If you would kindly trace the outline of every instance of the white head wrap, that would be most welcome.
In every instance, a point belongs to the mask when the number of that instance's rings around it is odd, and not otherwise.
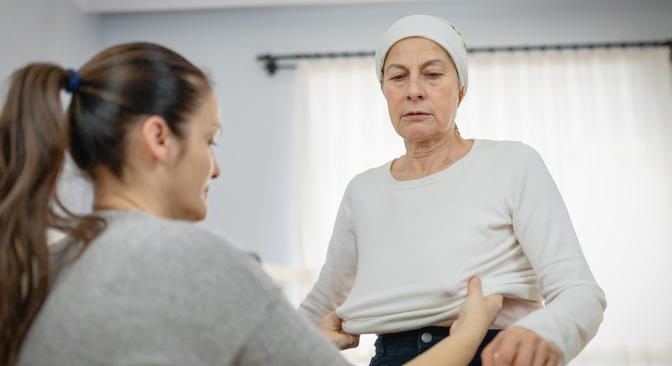
[[[465,42],[461,34],[450,22],[438,17],[426,15],[410,15],[400,19],[390,26],[384,34],[376,50],[375,56],[376,66],[376,70],[379,81],[382,83],[382,70],[386,55],[393,45],[400,40],[411,37],[422,37],[436,42],[446,50],[455,64],[460,84],[460,88],[464,87],[466,92],[468,84],[468,68],[466,46]]]

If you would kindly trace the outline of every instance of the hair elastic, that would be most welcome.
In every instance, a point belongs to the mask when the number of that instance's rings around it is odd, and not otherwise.
[[[71,93],[73,93],[77,91],[79,87],[80,82],[80,78],[77,72],[73,69],[68,69],[69,74],[69,78],[68,83],[66,87],[66,90]]]

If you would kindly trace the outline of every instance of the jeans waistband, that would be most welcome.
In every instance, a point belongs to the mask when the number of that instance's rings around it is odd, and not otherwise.
[[[415,340],[419,334],[428,333],[437,336],[441,337],[445,337],[449,336],[450,332],[450,327],[432,326],[425,327],[413,330],[395,333],[390,333],[378,335],[382,342],[397,340],[402,340],[407,339],[415,341]]]

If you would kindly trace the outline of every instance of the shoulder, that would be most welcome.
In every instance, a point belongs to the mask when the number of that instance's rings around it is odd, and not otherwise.
[[[537,151],[529,145],[519,141],[495,140],[479,139],[478,142],[479,150],[486,153],[499,155],[503,154],[507,156],[519,156],[521,157],[533,155],[538,155]]]
[[[191,222],[157,217],[144,212],[124,211],[100,212],[101,217],[107,222],[107,227],[101,236],[101,239],[118,241],[122,243],[132,243],[142,240],[147,250],[156,247],[163,248],[167,244],[181,244],[192,243],[198,245],[217,245],[222,244],[229,245],[226,239],[203,228]]]
[[[386,182],[388,182],[390,177],[389,168],[390,170],[391,160],[382,165],[368,169],[354,176],[350,181],[346,189],[346,196],[359,191],[378,190],[385,186]]]
[[[532,163],[541,161],[541,155],[532,147],[522,142],[515,141],[477,140],[479,155],[486,158],[511,167],[520,166],[525,166],[532,162]]]
[[[259,263],[251,254],[244,251],[225,238],[190,222],[160,218],[143,213],[113,213],[103,215],[109,226],[85,253],[99,259],[113,255],[125,261],[136,271],[142,271],[143,275],[165,279],[170,278],[183,283],[181,276],[185,276],[193,281],[218,282],[222,285],[228,284],[237,288],[236,283],[240,281],[251,287],[268,288],[271,282],[263,272]]]
[[[235,247],[226,239],[190,222],[157,217],[143,212],[105,212],[100,215],[106,220],[107,226],[97,241],[104,242],[113,242],[121,249],[134,250],[139,249],[150,253],[163,252],[190,252],[193,256],[206,251],[225,252],[234,251]]]

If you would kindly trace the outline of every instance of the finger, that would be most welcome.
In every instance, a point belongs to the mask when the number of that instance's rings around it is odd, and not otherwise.
[[[547,361],[545,366],[557,366],[559,360],[559,356],[557,353],[553,352],[552,352],[549,357]]]
[[[501,334],[503,333],[499,333],[483,350],[481,353],[482,366],[494,366],[495,364],[494,354],[496,353],[499,348],[502,339]]]
[[[333,311],[331,312],[330,312],[321,319],[318,324],[321,328],[332,330],[337,330],[341,328],[342,320],[338,317],[334,311]]]
[[[538,343],[532,338],[528,337],[521,342],[515,355],[514,366],[527,366],[532,365],[537,349]]]
[[[503,296],[500,294],[493,294],[485,298],[486,306],[490,309],[497,310],[501,310],[501,309],[503,305]]]
[[[354,336],[353,335],[353,339],[351,344],[352,346],[352,348],[354,348],[358,347],[360,339],[360,336],[358,335]]]
[[[493,304],[501,306],[501,305],[503,301],[503,295],[499,294],[493,294],[486,297],[485,298],[486,303],[491,304]]]
[[[468,295],[474,294],[483,296],[482,295],[482,284],[480,279],[478,276],[474,276],[469,280],[468,285]]]
[[[539,352],[536,353],[533,363],[530,365],[535,366],[545,366],[547,363],[549,359],[550,355]]]
[[[544,340],[538,347],[536,354],[534,359],[533,366],[542,366],[546,365],[550,358],[553,352],[554,352],[549,343]]]
[[[331,318],[335,326],[336,326],[340,329],[342,325],[343,320],[337,315],[335,311],[333,311],[329,314],[331,314]]]
[[[513,361],[516,356],[519,349],[520,341],[520,337],[513,333],[509,332],[502,340],[498,350],[496,351],[497,355],[495,365],[498,366],[509,366],[513,364]]]

